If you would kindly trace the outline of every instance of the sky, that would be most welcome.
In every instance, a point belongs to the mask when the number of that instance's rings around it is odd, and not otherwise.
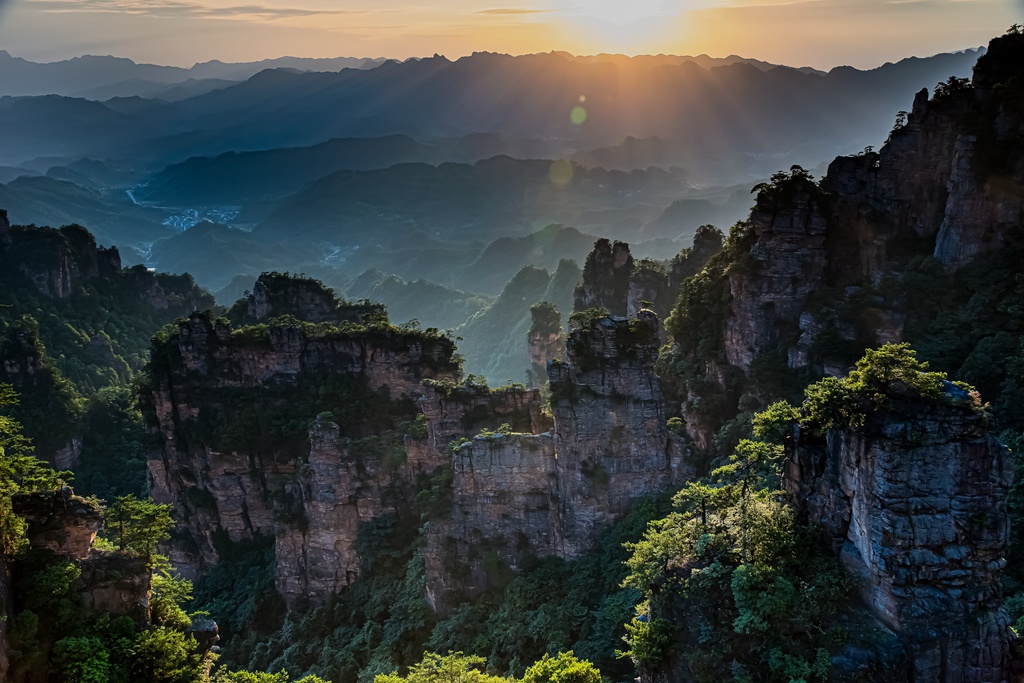
[[[479,50],[517,54],[562,50],[578,54],[736,54],[777,63],[826,69],[843,63],[865,69],[913,55],[924,56],[980,46],[1015,23],[1024,23],[1024,0],[0,0],[0,49],[33,61],[52,61],[85,54],[111,54],[145,62],[186,66],[206,60],[249,61],[282,56],[321,57],[349,56],[403,58],[443,54],[453,59]]]

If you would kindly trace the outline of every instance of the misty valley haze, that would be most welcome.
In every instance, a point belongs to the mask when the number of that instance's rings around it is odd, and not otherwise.
[[[204,63],[187,70],[95,56],[43,65],[0,54],[0,87],[9,95],[0,100],[0,191],[12,222],[43,225],[86,224],[104,244],[117,244],[125,261],[194,275],[202,285],[218,291],[238,276],[250,280],[263,270],[307,271],[344,290],[368,268],[403,279],[406,298],[426,283],[442,286],[458,300],[484,301],[498,295],[519,268],[532,265],[554,271],[562,257],[580,261],[596,236],[628,240],[678,252],[700,224],[731,225],[750,209],[749,186],[794,162],[818,170],[835,155],[882,143],[899,109],[909,108],[908,94],[954,75],[967,75],[979,52],[969,51],[885,65],[872,71],[792,69],[745,58],[577,56],[560,53],[515,57],[486,53],[451,61],[441,57],[409,61],[273,60],[251,64]],[[557,224],[589,235],[570,249],[534,237],[537,248],[488,270],[485,248],[501,237],[523,237]],[[522,353],[498,369],[477,367],[495,381],[521,377]],[[415,316],[424,324],[455,330],[470,318]],[[553,182],[552,163],[559,160],[569,177]],[[182,236],[178,230],[205,221],[216,224]],[[576,106],[587,112],[581,125],[570,116]],[[526,316],[527,301],[514,316]]]

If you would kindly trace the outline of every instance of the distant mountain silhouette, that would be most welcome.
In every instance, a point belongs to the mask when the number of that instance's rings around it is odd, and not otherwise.
[[[580,58],[554,53],[513,57],[483,52],[454,61],[440,57],[330,72],[305,72],[282,68],[263,70],[244,82],[171,103],[122,97],[99,103],[58,97],[0,99],[0,165],[19,165],[37,155],[130,159],[156,166],[223,153],[316,145],[330,139],[403,135],[422,141],[465,139],[465,149],[446,158],[475,161],[488,151],[549,158],[592,152],[596,158],[583,161],[624,169],[674,165],[698,173],[704,182],[730,183],[753,180],[794,162],[809,165],[883,141],[898,110],[910,107],[908,94],[953,76],[969,75],[978,50],[921,59],[912,58],[865,72],[843,66],[824,74],[744,60],[610,55]],[[111,66],[119,79],[136,66],[126,60],[83,58],[66,64],[80,70],[91,65]],[[585,123],[574,123],[569,115],[576,106],[586,109]],[[0,82],[4,64],[29,64],[8,56],[0,59]],[[157,67],[151,67],[156,78],[179,78]],[[76,78],[78,92],[89,79]],[[637,143],[657,138],[654,144]]]
[[[138,63],[126,58],[87,55],[57,62],[39,63],[12,56],[6,51],[0,49],[0,95],[40,95],[55,94],[77,96],[93,96],[98,99],[114,96],[142,95],[155,97],[157,92],[166,92],[169,84],[187,87],[190,82],[203,81],[237,82],[243,81],[264,70],[282,68],[300,71],[336,71],[347,68],[362,69],[378,66],[386,60],[343,57],[324,59],[285,57],[242,63],[225,63],[216,60],[197,64],[188,69],[177,67]],[[105,93],[102,88],[112,89]]]
[[[136,192],[138,199],[172,205],[187,206],[215,204],[239,205],[276,199],[296,192],[312,181],[339,170],[363,170],[383,168],[402,162],[437,160],[436,149],[405,136],[396,135],[383,138],[354,138],[333,140],[309,147],[238,153],[230,152],[211,158],[198,157],[167,167]]]

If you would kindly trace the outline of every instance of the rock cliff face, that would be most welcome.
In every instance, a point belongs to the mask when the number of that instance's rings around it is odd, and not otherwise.
[[[595,244],[594,249],[588,256],[584,268],[581,283],[577,286],[574,296],[574,311],[578,312],[591,308],[604,308],[614,315],[623,316],[627,314],[626,306],[633,267],[633,261],[628,244],[617,241],[613,243],[606,239],[599,239]]]
[[[892,670],[893,661],[871,664],[885,680],[944,681],[997,683],[1010,680],[1011,642],[1013,638],[1002,604],[1001,576],[1008,536],[1006,499],[1013,475],[1010,455],[988,431],[987,417],[971,408],[920,400],[895,402],[886,413],[872,415],[864,429],[835,428],[824,434],[799,434],[791,445],[784,483],[811,517],[820,522],[847,569],[859,578],[863,599],[875,616],[898,636],[909,654],[906,669]]]
[[[44,549],[80,562],[90,554],[93,542],[103,523],[102,514],[96,506],[82,498],[73,495],[70,489],[65,488],[58,491],[16,495],[12,500],[13,512],[28,522],[27,536],[31,547]]]
[[[659,344],[657,315],[645,309],[634,318],[602,318],[586,322],[570,336],[565,363],[551,363],[554,419],[542,409],[540,390],[513,386],[494,390],[477,383],[457,384],[453,345],[445,338],[375,323],[359,328],[300,324],[257,326],[234,330],[226,321],[195,313],[175,332],[155,341],[150,384],[143,397],[144,412],[163,446],[149,458],[153,497],[173,504],[183,533],[167,550],[177,566],[191,574],[218,562],[225,543],[272,536],[276,547],[276,588],[290,606],[318,601],[350,584],[363,567],[358,542],[365,524],[391,516],[407,527],[418,528],[422,511],[431,514],[424,552],[428,594],[439,611],[503,582],[535,557],[577,557],[640,496],[659,493],[688,473],[680,446],[666,431],[664,401],[654,370]],[[429,502],[416,494],[434,490]]]
[[[549,365],[559,478],[566,556],[573,556],[591,546],[597,534],[626,512],[636,498],[666,490],[675,481],[681,481],[693,475],[681,444],[667,432],[664,400],[654,366],[659,351],[658,317],[650,310],[641,310],[634,319],[611,317],[595,320],[573,332],[567,342],[565,363],[556,362]]]
[[[559,474],[553,439],[550,433],[537,435],[515,433],[476,437],[470,442],[453,449],[451,457],[451,515],[430,521],[425,560],[428,599],[437,610],[444,611],[457,600],[475,596],[496,585],[501,585],[522,569],[525,561],[537,557],[566,556],[562,533],[558,480]]]
[[[711,343],[679,343],[676,354],[693,368],[704,368],[703,377],[689,383],[690,395],[682,410],[691,438],[705,448],[717,427],[693,407],[711,399],[729,404],[716,419],[729,419],[737,413],[740,396],[752,390],[751,369],[758,362],[780,358],[792,369],[808,368],[814,373],[840,374],[864,347],[904,339],[911,311],[901,285],[910,261],[931,255],[952,271],[1005,244],[1024,224],[1024,107],[1020,93],[1020,64],[1024,63],[1024,35],[1017,33],[997,38],[975,68],[973,83],[954,81],[941,85],[930,100],[927,91],[918,92],[909,113],[903,112],[882,150],[834,160],[819,186],[801,169],[778,174],[760,188],[748,223],[727,246],[730,264],[704,277],[705,293],[722,303],[721,316],[707,320],[719,337]]]
[[[741,268],[733,269],[729,276],[729,288],[732,300],[731,313],[725,323],[725,358],[730,365],[747,370],[758,355],[783,343],[795,341],[798,320],[810,294],[823,284],[827,263],[825,243],[827,206],[825,198],[812,181],[795,175],[783,187],[759,192],[750,220],[754,241]]]
[[[0,251],[5,259],[16,265],[42,294],[59,299],[68,298],[79,286],[93,279],[121,271],[120,257],[116,248],[105,249],[97,247],[94,239],[83,227],[74,225],[55,230],[44,230],[33,228],[11,227],[5,210],[0,217]]]
[[[100,613],[106,612],[113,616],[129,616],[141,627],[150,623],[149,604],[152,588],[152,573],[144,558],[129,558],[114,553],[94,551],[80,562],[81,573],[76,586],[87,606]]]
[[[562,351],[563,345],[561,330],[549,331],[540,330],[531,328],[528,338],[528,351],[530,367],[527,372],[528,384],[532,387],[536,387],[546,382],[546,369],[549,362],[559,357]]]
[[[525,389],[514,387],[491,389],[485,386],[462,384],[452,387],[446,387],[437,383],[425,382],[423,397],[419,399],[420,409],[426,420],[427,432],[427,443],[439,453],[446,453],[452,441],[473,436],[485,429],[495,429],[504,424],[508,424],[512,430],[519,433],[536,434],[549,431],[552,425],[551,417],[543,412],[540,391],[536,389]]]
[[[529,424],[532,433],[485,433],[452,449],[450,498],[446,512],[430,520],[426,558],[428,596],[435,608],[444,611],[460,599],[471,597],[507,579],[531,558],[550,557],[573,558],[590,549],[601,532],[625,514],[638,498],[667,490],[673,483],[692,474],[680,443],[666,429],[664,400],[653,368],[659,348],[657,315],[645,309],[635,318],[605,317],[587,321],[569,335],[564,361],[549,363],[554,422],[550,432],[536,433],[552,423],[531,417]],[[443,420],[428,400],[423,407],[435,441],[444,441],[457,431],[455,421]],[[504,421],[520,431],[515,422],[499,417],[501,410],[491,410],[491,424]],[[517,402],[538,392],[510,393],[506,401]]]
[[[330,331],[300,325],[257,327],[233,331],[228,323],[197,314],[181,324],[179,331],[154,350],[153,381],[143,397],[145,410],[153,431],[161,436],[162,448],[150,455],[149,466],[154,499],[173,504],[186,534],[169,552],[177,565],[190,572],[219,562],[219,536],[234,543],[257,535],[273,537],[277,544],[277,586],[291,605],[320,598],[346,585],[359,570],[353,549],[359,524],[399,508],[411,512],[407,503],[415,477],[440,465],[429,448],[407,455],[399,422],[415,419],[422,378],[453,379],[459,371],[452,344],[447,338],[402,331],[385,324],[357,330],[337,328]]]
[[[533,387],[539,387],[547,381],[547,366],[548,362],[560,356],[564,347],[561,316],[555,305],[548,302],[541,302],[531,307],[531,325],[528,335],[528,342],[529,368],[527,372],[528,384]]]
[[[400,442],[393,445],[394,452],[377,457],[370,453],[361,453],[342,437],[338,424],[318,418],[310,432],[310,450],[299,477],[285,485],[285,497],[295,501],[299,523],[290,523],[279,516],[273,530],[276,547],[276,588],[290,605],[319,600],[347,586],[360,573],[361,559],[355,544],[362,524],[389,514],[408,519],[411,510],[408,501],[415,499],[419,479],[433,472],[444,464],[431,449],[408,449]]]

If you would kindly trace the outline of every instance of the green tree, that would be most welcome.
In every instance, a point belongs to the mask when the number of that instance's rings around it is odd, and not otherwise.
[[[94,637],[69,637],[56,641],[53,651],[53,666],[62,681],[69,683],[109,683],[109,654],[102,641]]]
[[[152,580],[152,594],[149,605],[151,618],[154,624],[183,630],[190,625],[191,621],[180,605],[192,600],[192,592],[193,586],[191,582],[172,574],[168,568],[161,565],[154,574]]]
[[[523,676],[522,683],[601,683],[601,674],[590,662],[577,659],[572,650],[559,653],[553,657],[546,653],[542,659],[528,668]]]
[[[411,666],[407,677],[401,677],[395,672],[388,674],[380,674],[374,678],[374,683],[507,683],[504,679],[486,674],[480,669],[486,662],[485,658],[458,652],[441,655],[426,651],[421,661]]]
[[[0,545],[6,554],[13,555],[24,542],[25,522],[12,511],[12,496],[20,491],[49,490],[60,488],[72,480],[72,473],[64,471],[58,473],[33,455],[30,442],[23,435],[20,423],[5,413],[4,409],[18,404],[18,396],[10,384],[0,384]]]
[[[168,538],[174,522],[170,515],[171,506],[158,504],[150,500],[141,500],[132,495],[118,497],[105,512],[106,528],[111,540],[119,551],[143,557],[153,562],[155,548],[159,543]]]

